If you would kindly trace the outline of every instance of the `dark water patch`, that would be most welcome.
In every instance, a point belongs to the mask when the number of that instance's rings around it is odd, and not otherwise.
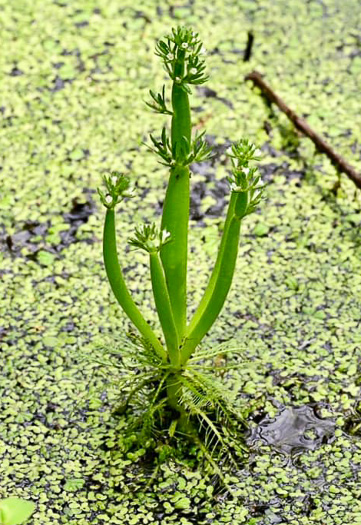
[[[50,220],[43,223],[35,221],[26,221],[19,230],[11,235],[4,235],[1,243],[5,250],[16,256],[20,256],[22,251],[25,250],[27,259],[46,264],[51,262],[51,255],[55,256],[70,244],[81,241],[77,238],[77,233],[80,227],[87,222],[89,218],[95,211],[96,207],[94,202],[89,192],[85,202],[79,202],[76,198],[72,202],[72,206],[70,210],[62,215],[63,221],[60,226],[60,231],[57,231],[58,223],[54,226]],[[51,236],[55,234],[55,230],[58,240],[55,242],[50,241]],[[84,241],[88,243],[93,243],[93,238],[89,238]],[[48,254],[48,260],[44,255]]]
[[[60,91],[65,88],[66,83],[72,83],[68,80],[64,80],[58,76],[56,76],[53,83],[52,87],[49,88],[50,91],[55,93],[56,92]]]
[[[230,191],[229,188],[229,184],[226,178],[216,182],[215,188],[211,189],[211,195],[216,199],[216,203],[207,210],[207,215],[210,217],[219,217],[223,215],[226,205],[227,201],[227,197]]]
[[[216,180],[216,174],[215,165],[220,163],[224,164],[228,160],[224,158],[224,154],[231,143],[229,140],[219,144],[215,135],[206,135],[205,139],[212,148],[212,158],[205,162],[191,164],[191,173],[204,177],[204,181],[199,181],[193,185],[191,191],[190,214],[191,219],[198,221],[202,224],[203,217],[209,217],[214,218],[223,216],[229,194],[229,183],[225,177],[220,180]],[[205,211],[202,211],[202,199],[210,195],[217,202]]]
[[[76,199],[73,199],[72,204],[71,210],[63,215],[64,222],[70,224],[70,229],[63,232],[61,232],[62,242],[63,246],[64,245],[70,244],[75,241],[76,234],[80,226],[88,222],[89,217],[95,212],[96,206],[89,192],[87,195],[87,200],[84,202],[80,202]]]
[[[282,149],[278,149],[271,144],[271,142],[267,141],[262,145],[262,146],[261,150],[265,156],[275,158],[279,158],[283,156],[284,158],[285,154],[285,153]]]
[[[89,22],[86,20],[82,20],[84,21],[74,23],[75,27],[80,28],[84,27],[89,25]]]
[[[205,86],[199,86],[197,89],[198,94],[207,98],[217,98],[217,92],[214,90]]]
[[[23,71],[18,68],[19,67],[14,66],[11,71],[10,74],[10,76],[14,77],[18,76],[22,76],[24,74]]]
[[[302,407],[283,408],[274,418],[266,417],[252,430],[248,439],[248,444],[253,447],[260,443],[265,445],[269,445],[284,454],[295,456],[307,450],[315,450],[323,444],[330,442],[334,436],[335,426],[335,421],[332,419],[321,419],[315,412],[314,408],[306,405]]]
[[[223,216],[227,201],[227,198],[229,194],[229,184],[226,178],[216,181],[214,180],[215,176],[214,170],[210,169],[205,176],[206,180],[197,182],[192,187],[190,201],[190,216],[192,220],[201,221],[206,217],[214,218]],[[202,200],[207,196],[211,196],[216,202],[206,210],[202,212]],[[213,188],[209,188],[208,183],[212,181],[214,182]],[[203,170],[200,170],[203,176]],[[208,169],[206,165],[205,170]]]
[[[228,107],[232,109],[234,107],[232,102],[224,97],[219,97],[216,91],[207,87],[203,86],[199,86],[197,89],[198,94],[206,98],[214,98],[219,101],[226,105]]]
[[[40,223],[35,221],[28,221],[23,224],[22,229],[18,231],[11,235],[7,235],[5,239],[6,244],[8,251],[14,254],[19,254],[22,249],[26,248],[31,255],[39,250],[39,245],[37,239],[45,237],[49,226],[49,222],[44,223]]]
[[[285,176],[289,182],[294,179],[301,182],[306,176],[306,170],[296,170],[290,169],[289,163],[285,161],[281,164],[273,163],[264,164],[259,165],[259,171],[261,175],[264,182],[272,182],[276,175],[281,174]]]
[[[7,336],[8,332],[8,329],[2,326],[0,326],[0,341]]]
[[[229,185],[226,178],[216,182],[215,188],[208,189],[207,184],[201,181],[195,184],[192,188],[192,192],[190,202],[190,218],[201,223],[205,217],[211,218],[222,217],[228,200],[229,190]],[[212,196],[216,202],[206,210],[202,212],[202,200],[207,196]]]
[[[212,156],[211,161],[213,166],[219,162],[223,164],[227,161],[224,158],[223,162],[220,158],[231,145],[233,143],[228,139],[221,143],[219,143],[216,136],[207,134],[206,133],[205,138],[206,142],[211,146],[212,146]]]
[[[259,166],[259,171],[264,182],[271,182],[276,174],[280,170],[280,166],[278,164],[274,163],[270,163],[268,164]]]
[[[201,203],[207,192],[207,188],[205,182],[197,182],[192,188],[191,196],[190,201],[190,216],[191,220],[199,221],[203,218],[205,214],[201,212]]]
[[[194,174],[203,176],[207,182],[214,180],[215,175],[213,167],[213,163],[210,161],[205,161],[207,162],[197,163],[193,163],[191,166],[191,173]]]

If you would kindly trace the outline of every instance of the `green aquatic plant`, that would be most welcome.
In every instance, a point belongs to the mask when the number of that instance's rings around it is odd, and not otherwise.
[[[114,295],[126,314],[141,334],[143,349],[132,350],[130,362],[138,362],[143,372],[131,375],[128,386],[130,394],[127,401],[155,381],[156,385],[148,413],[150,420],[158,410],[169,407],[174,416],[169,432],[173,434],[177,428],[182,431],[191,432],[190,420],[192,415],[220,443],[222,439],[215,422],[231,423],[236,416],[224,388],[209,371],[212,365],[202,370],[202,361],[212,359],[220,350],[206,352],[200,349],[199,345],[219,315],[231,286],[237,258],[241,223],[243,218],[255,210],[261,199],[264,187],[257,168],[251,162],[259,160],[259,150],[247,140],[241,139],[230,147],[227,154],[232,164],[229,177],[230,195],[226,219],[216,261],[207,286],[199,306],[187,324],[187,280],[188,232],[190,197],[190,164],[209,160],[213,152],[206,142],[204,133],[192,137],[191,113],[189,99],[192,85],[201,85],[209,79],[205,73],[204,48],[198,36],[190,29],[180,27],[172,30],[172,34],[157,44],[156,50],[172,82],[170,104],[166,98],[165,85],[159,95],[150,90],[151,102],[147,104],[154,112],[171,116],[170,132],[164,127],[159,138],[152,136],[149,149],[157,155],[161,163],[170,169],[160,228],[153,224],[146,224],[137,228],[130,242],[131,246],[144,250],[149,254],[150,274],[155,304],[164,338],[160,340],[135,303],[127,287],[118,257],[115,224],[115,207],[125,199],[132,197],[130,178],[115,171],[104,180],[106,190],[98,192],[106,209],[103,242],[105,268]],[[215,418],[209,416],[209,410],[216,414]]]
[[[19,525],[26,522],[34,512],[36,507],[34,503],[30,501],[15,497],[8,497],[10,498],[0,499],[0,525]]]

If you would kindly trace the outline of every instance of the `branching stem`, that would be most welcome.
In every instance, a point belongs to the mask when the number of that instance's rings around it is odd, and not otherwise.
[[[175,367],[179,367],[180,363],[179,343],[177,329],[175,323],[169,295],[162,263],[158,252],[150,252],[150,268],[153,291],[156,307],[166,342],[167,347],[171,364]]]
[[[117,253],[115,222],[115,213],[114,209],[108,209],[106,213],[103,238],[103,253],[106,272],[113,292],[118,302],[129,318],[147,341],[151,344],[158,356],[164,361],[167,359],[167,354],[152,329],[142,315],[132,298],[125,283]]]
[[[247,207],[247,193],[242,193],[232,192],[230,200],[223,233],[215,265],[207,287],[200,303],[187,329],[184,345],[182,349],[182,364],[185,364],[198,344],[209,330],[217,318],[222,308],[229,291],[234,273],[238,250],[240,231],[241,219]]]

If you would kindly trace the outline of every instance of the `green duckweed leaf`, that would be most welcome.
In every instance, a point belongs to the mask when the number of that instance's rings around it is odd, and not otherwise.
[[[34,512],[36,507],[34,503],[20,498],[15,497],[11,497],[0,500],[0,525],[16,525],[24,523]]]

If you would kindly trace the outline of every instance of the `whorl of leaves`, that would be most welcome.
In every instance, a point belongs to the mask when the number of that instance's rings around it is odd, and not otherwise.
[[[187,84],[199,85],[204,83],[209,79],[205,72],[205,64],[202,56],[206,53],[197,33],[181,26],[176,29],[172,28],[172,34],[157,43],[156,48],[156,55],[163,59],[164,66],[171,79],[179,84],[186,92],[191,92]],[[182,77],[178,77],[177,66],[180,62],[184,63],[184,73]]]

